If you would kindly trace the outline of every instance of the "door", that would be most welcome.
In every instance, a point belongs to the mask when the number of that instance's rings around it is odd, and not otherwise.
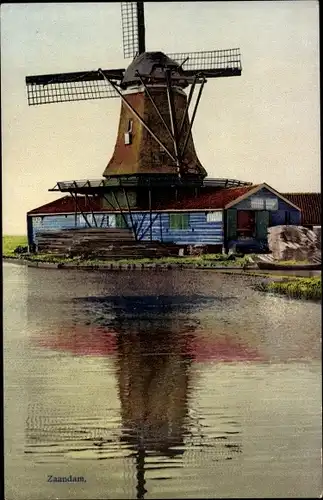
[[[227,222],[227,233],[226,238],[228,241],[231,240],[235,240],[237,235],[237,210],[235,209],[228,209],[227,212],[227,218],[226,216]]]
[[[116,227],[122,229],[127,229],[128,227],[128,225],[126,221],[127,220],[127,216],[124,212],[123,214],[119,213],[117,214],[116,215]]]
[[[257,211],[256,214],[256,236],[257,240],[267,240],[267,235],[269,223],[269,212],[267,211]]]
[[[237,235],[239,239],[246,239],[254,237],[255,229],[255,211],[237,210]]]
[[[33,237],[33,220],[31,216],[27,216],[27,237],[28,241],[29,251],[32,251],[33,245],[34,244]]]

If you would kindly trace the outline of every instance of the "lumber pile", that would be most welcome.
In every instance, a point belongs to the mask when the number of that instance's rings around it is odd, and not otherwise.
[[[274,260],[287,260],[302,261],[306,260],[314,262],[321,258],[321,253],[319,249],[320,245],[320,238],[316,232],[307,228],[301,226],[283,225],[272,227],[268,228],[268,245]]]
[[[66,257],[94,258],[104,260],[130,259],[133,258],[152,258],[178,255],[178,247],[174,245],[165,244],[157,242],[136,242],[132,232],[128,229],[108,228],[91,228],[87,229],[72,229],[57,231],[37,233],[37,253],[51,253]]]

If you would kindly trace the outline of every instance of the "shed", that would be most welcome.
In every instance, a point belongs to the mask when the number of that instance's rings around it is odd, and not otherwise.
[[[126,227],[127,222],[135,222],[138,239],[144,241],[150,239],[150,231],[153,240],[181,245],[203,244],[208,246],[211,251],[227,251],[233,247],[242,247],[244,251],[260,251],[267,248],[267,230],[269,226],[283,224],[300,224],[300,208],[285,197],[266,184],[225,188],[205,188],[196,196],[184,197],[177,201],[157,205],[152,215],[152,225],[150,229],[148,212],[134,207],[131,213],[109,210],[100,202],[100,197],[94,197],[90,204],[85,196],[79,196],[77,204],[71,196],[65,196],[28,212],[27,217],[29,246],[37,242],[37,234],[41,232],[90,226],[107,227]]]
[[[269,227],[280,225],[299,225],[301,222],[301,208],[295,204],[280,193],[265,183],[253,186],[253,187],[243,194],[225,205],[225,249],[236,248],[246,251],[268,251],[268,246],[267,233]]]

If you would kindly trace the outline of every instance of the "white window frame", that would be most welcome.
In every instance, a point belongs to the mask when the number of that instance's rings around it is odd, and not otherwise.
[[[255,196],[250,198],[250,205],[251,209],[256,210],[262,210],[277,211],[278,209],[278,198],[261,197],[257,197]]]
[[[258,210],[264,210],[265,208],[265,199],[260,197],[251,197],[250,199],[250,203],[251,209]]]
[[[214,211],[212,212],[207,212],[206,219],[207,223],[223,222],[223,215],[222,211]]]
[[[275,198],[265,198],[265,206],[266,210],[275,211],[279,210],[278,209],[278,199],[277,197]]]

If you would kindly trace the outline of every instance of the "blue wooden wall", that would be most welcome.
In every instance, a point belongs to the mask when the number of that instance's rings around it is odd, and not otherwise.
[[[153,213],[152,216],[153,223],[152,228],[152,234],[153,240],[159,240],[165,242],[172,242],[178,244],[195,244],[200,243],[214,245],[223,244],[223,222],[207,222],[206,212],[193,212],[189,214],[189,227],[186,229],[171,229],[169,222],[169,214],[165,213],[159,214]],[[149,241],[150,237],[149,223],[150,224],[149,214],[148,213],[139,234],[139,238]],[[136,214],[135,221],[141,221],[143,214]]]
[[[264,197],[274,199],[278,198],[278,211],[286,211],[295,213],[300,214],[298,210],[278,197],[273,193],[265,188],[263,188],[256,193],[238,203],[232,207],[238,210],[250,210],[250,197],[257,198],[262,198]],[[294,219],[298,221],[301,219]]]
[[[75,214],[65,215],[60,215],[50,215],[42,217],[34,216],[29,216],[32,221],[32,240],[29,244],[37,242],[37,233],[45,231],[58,231],[58,230],[75,228]],[[83,228],[86,226],[85,220]]]
[[[296,225],[300,225],[301,223],[301,212],[300,212],[296,210],[291,207],[291,210],[280,210],[272,212],[271,213],[271,221],[270,226],[283,225],[287,224]],[[288,214],[289,220],[288,219],[286,223],[286,213]]]
[[[152,212],[152,239],[166,242],[170,242],[178,244],[198,244],[223,245],[223,222],[207,222],[207,217],[205,212],[195,212],[189,213],[189,227],[186,229],[171,229],[169,222],[169,213],[156,213]],[[75,228],[75,214],[66,215],[58,214],[40,217],[34,216],[29,216],[32,221],[32,229],[31,234],[32,240],[28,244],[37,243],[37,232],[50,231]],[[132,213],[133,222],[139,227],[144,218],[139,234],[139,239],[146,241],[150,241],[150,218],[149,214],[137,213]],[[77,223],[77,227],[87,227],[85,220],[78,213]],[[99,213],[95,215],[98,226],[100,227],[103,218],[106,214]],[[125,215],[131,228],[130,214]],[[91,214],[86,214],[89,219],[91,219]]]

